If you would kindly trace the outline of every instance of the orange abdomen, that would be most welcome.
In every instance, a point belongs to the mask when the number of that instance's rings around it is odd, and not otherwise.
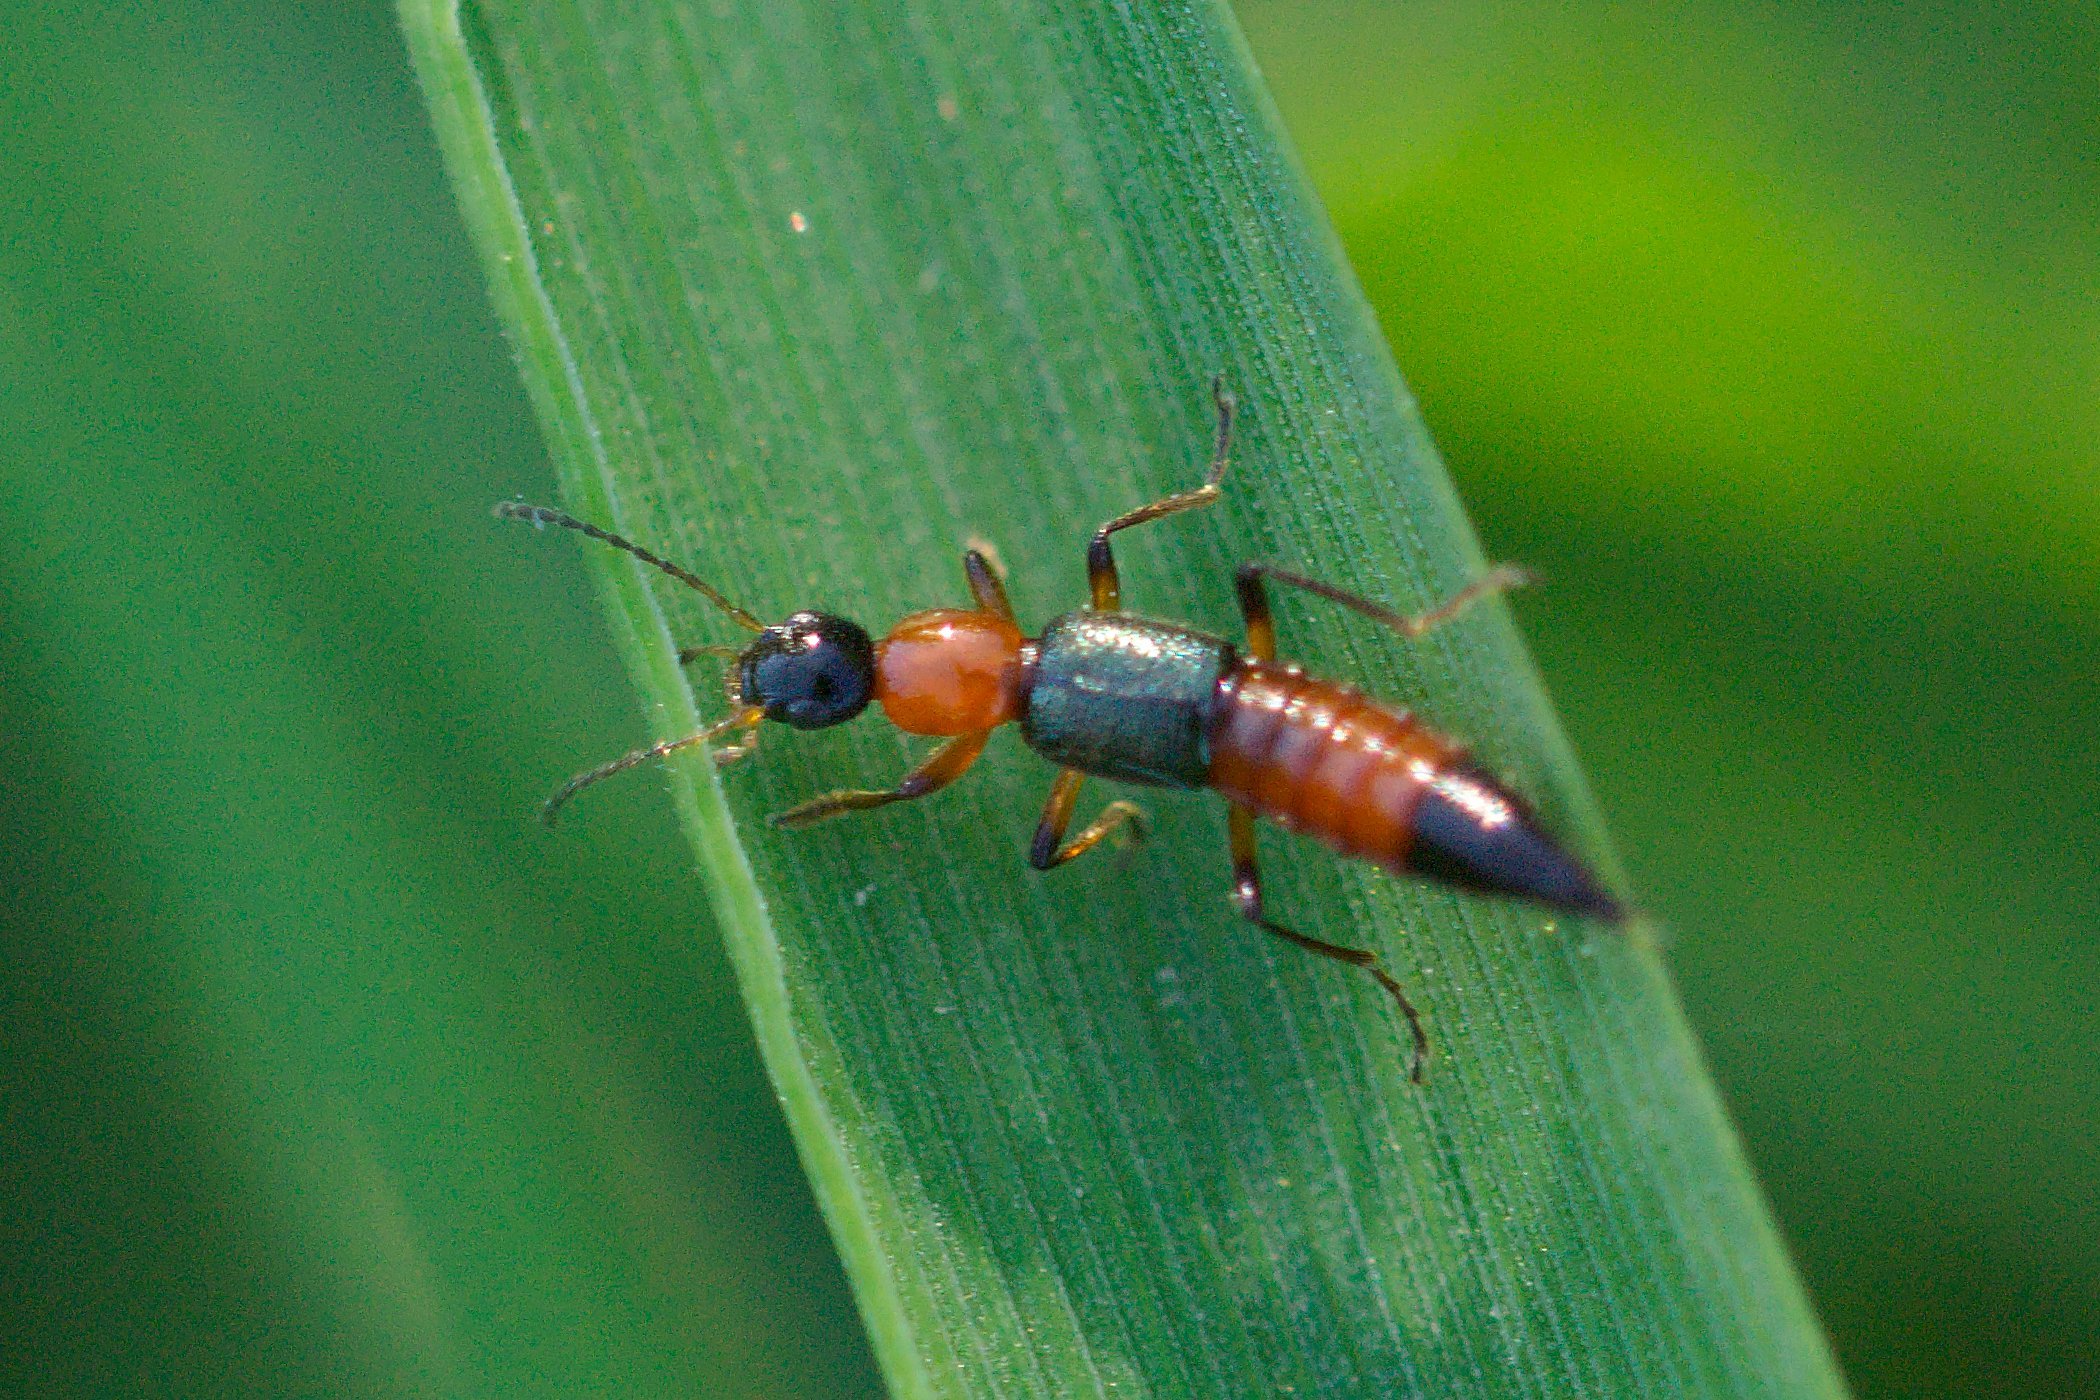
[[[1474,890],[1530,899],[1558,909],[1616,921],[1624,916],[1620,905],[1539,825],[1528,805],[1466,759],[1465,750],[1347,685],[1306,676],[1295,667],[1240,659],[1218,681],[1209,729],[1210,785],[1226,798],[1293,830],[1313,836],[1342,853]]]
[[[1461,752],[1407,715],[1387,708],[1348,685],[1309,677],[1294,667],[1241,660],[1220,683],[1210,734],[1210,783],[1220,794],[1292,830],[1301,831],[1350,856],[1367,859],[1396,870],[1405,868],[1412,845],[1415,809],[1439,773],[1462,758]]]

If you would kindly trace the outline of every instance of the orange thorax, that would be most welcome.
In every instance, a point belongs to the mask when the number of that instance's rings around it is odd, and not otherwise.
[[[945,736],[982,732],[1019,717],[1023,671],[1023,637],[1014,622],[989,612],[970,610],[934,610],[913,614],[900,621],[876,647],[876,696],[890,721],[906,733]]]

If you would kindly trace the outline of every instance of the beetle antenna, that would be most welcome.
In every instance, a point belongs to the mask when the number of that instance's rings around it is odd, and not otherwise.
[[[546,800],[541,806],[541,821],[552,828],[560,811],[570,799],[585,788],[630,768],[709,742],[733,730],[753,728],[764,719],[763,708],[746,707],[694,734],[636,750],[576,776]]]
[[[728,600],[721,592],[691,572],[658,556],[619,535],[555,509],[514,501],[497,503],[493,513],[500,519],[526,521],[537,527],[552,525],[575,531],[621,550],[677,580],[705,597],[739,625],[754,633],[765,631],[765,625],[749,612]]]

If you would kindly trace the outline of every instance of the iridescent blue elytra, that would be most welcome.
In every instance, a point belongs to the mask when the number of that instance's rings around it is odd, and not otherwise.
[[[1053,762],[1096,776],[1164,787],[1197,788],[1209,785],[1209,734],[1219,682],[1238,657],[1226,641],[1178,626],[1122,614],[1081,610],[1053,619],[1036,642],[1035,664],[1020,718],[1022,736],[1032,749]]]

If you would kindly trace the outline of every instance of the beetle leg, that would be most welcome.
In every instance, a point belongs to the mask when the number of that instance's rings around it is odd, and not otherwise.
[[[1268,577],[1313,593],[1389,627],[1410,639],[1418,639],[1459,616],[1479,600],[1534,582],[1530,573],[1511,564],[1499,564],[1434,608],[1417,615],[1402,614],[1336,586],[1265,563],[1242,564],[1236,572],[1236,584],[1249,635],[1248,650],[1258,660],[1274,660],[1274,629],[1261,580]]]
[[[1233,867],[1233,899],[1242,916],[1262,929],[1301,948],[1364,970],[1392,995],[1407,1022],[1414,1043],[1409,1079],[1418,1084],[1423,1082],[1431,1046],[1419,1012],[1396,981],[1382,968],[1374,952],[1341,946],[1314,939],[1273,922],[1265,916],[1256,859],[1255,814],[1251,809],[1235,804],[1230,807],[1229,827]]]
[[[988,741],[990,730],[953,737],[909,773],[895,788],[886,790],[841,790],[821,795],[768,818],[775,827],[798,827],[848,812],[864,810],[928,795],[952,783],[977,759]]]
[[[717,768],[726,768],[754,752],[759,743],[760,725],[754,722],[746,728],[741,738],[712,752],[712,758]],[[741,657],[741,652],[732,647],[703,644],[682,649],[679,654],[680,665],[684,665],[702,656],[720,657],[734,660]],[[734,666],[724,672],[722,679],[729,710],[733,713],[745,711],[739,672]]]
[[[1084,854],[1117,829],[1127,826],[1133,836],[1142,839],[1145,832],[1144,812],[1132,801],[1114,800],[1085,828],[1067,844],[1064,839],[1085,776],[1078,769],[1063,768],[1054,781],[1031,845],[1030,860],[1035,869],[1048,870]]]
[[[971,591],[980,609],[1013,623],[1015,617],[1004,586],[1004,571],[983,548],[972,546],[965,551],[965,570]]]
[[[1217,414],[1217,427],[1213,454],[1204,483],[1196,488],[1170,495],[1125,513],[1104,524],[1091,539],[1087,553],[1087,567],[1092,607],[1097,611],[1117,611],[1120,606],[1120,582],[1110,545],[1110,536],[1115,532],[1213,503],[1221,496],[1220,484],[1229,463],[1229,452],[1236,402],[1220,374],[1212,380],[1212,392]]]
[[[1265,568],[1258,565],[1241,565],[1235,573],[1236,592],[1246,627],[1246,651],[1255,661],[1268,663],[1276,660],[1276,644],[1274,622],[1266,591],[1262,583]]]
[[[760,728],[755,725],[745,731],[743,737],[733,744],[726,745],[712,752],[712,758],[717,768],[725,768],[750,755],[758,747]]]

